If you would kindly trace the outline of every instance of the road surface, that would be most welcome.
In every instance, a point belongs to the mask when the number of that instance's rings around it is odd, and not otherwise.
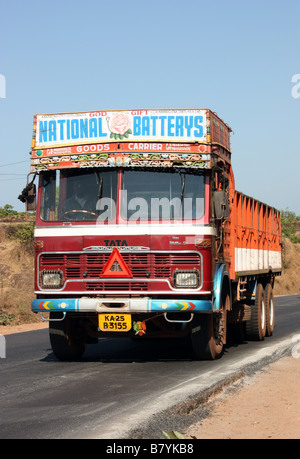
[[[300,295],[275,298],[276,325],[273,337],[267,338],[262,342],[231,343],[221,360],[215,361],[194,361],[189,346],[185,342],[173,340],[146,340],[112,339],[100,340],[98,345],[89,345],[83,359],[78,362],[59,362],[54,356],[51,350],[47,329],[6,336],[6,358],[0,358],[1,385],[0,390],[0,438],[21,439],[74,438],[164,438],[162,430],[173,430],[175,417],[182,416],[182,429],[194,419],[184,415],[185,407],[201,403],[201,394],[213,386],[239,378],[240,371],[251,371],[288,351],[292,346],[292,337],[300,332]],[[182,404],[181,410],[172,409],[172,405]]]

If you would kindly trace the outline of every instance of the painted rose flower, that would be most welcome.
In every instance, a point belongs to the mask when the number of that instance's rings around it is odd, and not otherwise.
[[[119,138],[128,137],[128,135],[132,133],[131,129],[130,128],[130,119],[128,115],[126,114],[120,113],[116,113],[118,114],[113,115],[109,122],[109,128],[111,132],[111,138],[116,137],[114,138]]]

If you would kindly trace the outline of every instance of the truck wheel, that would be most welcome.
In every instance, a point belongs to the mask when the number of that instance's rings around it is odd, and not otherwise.
[[[225,305],[220,312],[208,314],[200,314],[196,316],[191,335],[193,349],[196,358],[200,360],[214,360],[221,357],[226,343],[227,325],[227,311]]]
[[[272,287],[270,283],[268,283],[265,288],[266,313],[266,336],[272,336],[274,330],[275,318],[274,298],[273,291]]]
[[[76,335],[75,321],[71,322],[73,321],[67,315],[64,320],[60,321],[49,321],[49,333],[50,341],[53,352],[58,359],[65,361],[77,360],[82,356],[86,348],[86,343]],[[57,314],[51,312],[50,319],[57,318]]]
[[[264,289],[261,283],[258,283],[256,290],[255,302],[251,309],[251,319],[246,322],[246,329],[247,339],[252,340],[260,341],[264,339],[266,332],[266,303],[265,298]]]

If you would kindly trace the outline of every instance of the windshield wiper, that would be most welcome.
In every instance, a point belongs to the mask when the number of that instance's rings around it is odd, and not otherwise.
[[[102,195],[103,187],[103,179],[102,175],[100,178],[99,173],[97,173],[98,183],[99,183],[98,192],[98,196],[97,194],[98,200],[101,199]]]
[[[181,185],[181,189],[180,204],[180,212],[179,219],[183,213],[183,202],[185,186],[186,176],[185,172],[183,175],[181,172],[179,172]]]
[[[186,175],[184,172],[183,176],[182,178],[182,173],[180,172],[181,189],[181,196],[180,201],[181,199],[181,205],[183,200],[185,187]]]

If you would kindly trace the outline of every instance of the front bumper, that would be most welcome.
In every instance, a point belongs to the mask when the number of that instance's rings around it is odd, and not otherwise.
[[[132,313],[167,312],[212,312],[212,301],[201,299],[194,300],[186,299],[163,299],[159,300],[146,297],[140,298],[91,298],[83,297],[79,298],[36,299],[32,301],[32,311],[36,313],[48,311],[71,312],[93,312],[97,313],[114,312]]]

